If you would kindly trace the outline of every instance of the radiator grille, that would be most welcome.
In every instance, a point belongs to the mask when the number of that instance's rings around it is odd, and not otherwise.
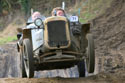
[[[50,47],[56,47],[60,48],[60,46],[67,46],[68,44],[67,38],[66,35],[66,25],[65,21],[52,21],[47,23],[48,29],[48,38],[49,42],[48,43]]]

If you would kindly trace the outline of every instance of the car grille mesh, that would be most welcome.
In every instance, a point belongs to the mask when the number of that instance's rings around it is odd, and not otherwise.
[[[48,38],[49,42],[48,43],[50,47],[56,47],[60,48],[60,46],[67,46],[68,44],[67,38],[66,35],[66,26],[65,28],[66,24],[65,21],[52,21],[47,23],[48,29]]]

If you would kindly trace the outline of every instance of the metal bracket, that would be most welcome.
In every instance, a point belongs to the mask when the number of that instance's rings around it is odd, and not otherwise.
[[[61,57],[62,55],[62,50],[56,50],[56,55],[57,57]]]

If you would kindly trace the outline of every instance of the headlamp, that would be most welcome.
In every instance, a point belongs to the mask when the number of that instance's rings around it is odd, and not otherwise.
[[[37,18],[34,22],[36,26],[41,26],[43,23],[41,19],[39,18]]]

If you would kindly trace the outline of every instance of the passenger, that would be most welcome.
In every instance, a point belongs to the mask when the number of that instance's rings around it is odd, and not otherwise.
[[[42,18],[41,14],[39,13],[41,12],[34,12],[32,15],[32,19],[33,23],[37,18]]]
[[[66,16],[65,13],[65,12],[61,7],[57,7],[53,9],[52,12],[52,16]]]
[[[40,12],[37,11],[33,13],[31,17],[30,21],[26,27],[27,28],[35,28],[36,26],[34,23],[34,22],[37,18],[41,18],[42,20],[42,14],[41,16]],[[21,45],[22,45],[23,39],[22,40],[23,36],[22,32],[19,34],[22,36],[18,37],[19,41],[18,43]]]
[[[31,20],[31,24],[30,21],[28,24],[30,25],[27,25],[27,28],[35,28],[36,26],[34,23],[34,22],[37,18],[41,18],[42,20],[42,14],[41,16],[40,12],[37,11],[33,13],[30,20]]]

